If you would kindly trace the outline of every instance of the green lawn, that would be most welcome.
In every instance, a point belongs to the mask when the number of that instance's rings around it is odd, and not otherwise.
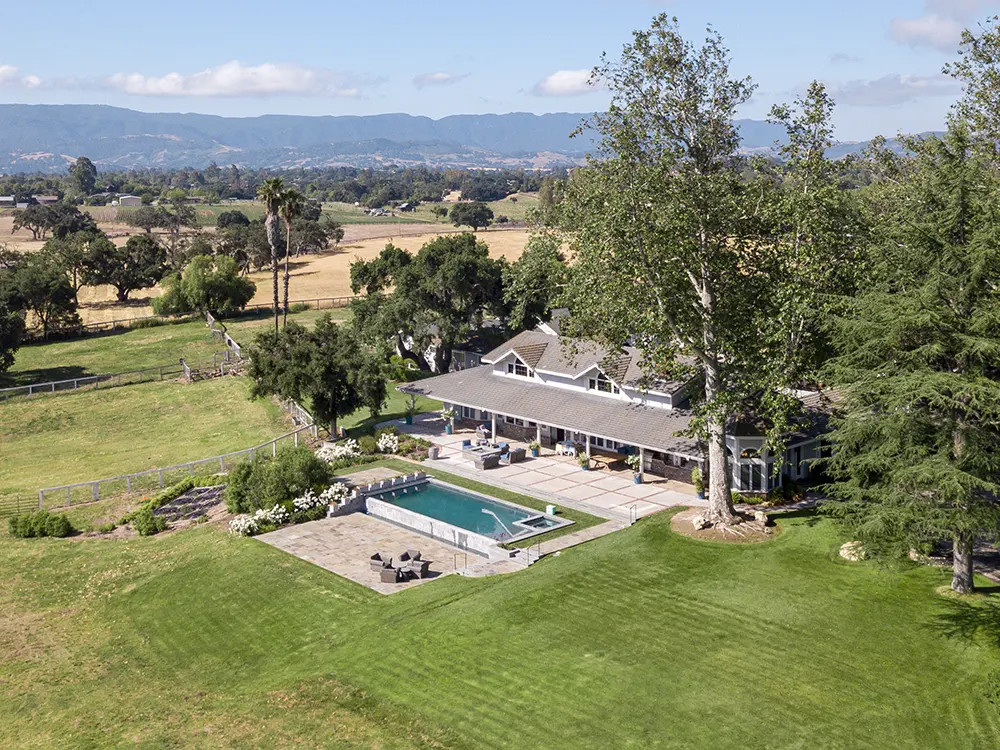
[[[896,572],[837,559],[838,540],[829,523],[793,518],[782,535],[763,545],[725,546],[676,537],[665,514],[510,575],[481,579],[452,576],[386,598],[254,540],[230,537],[217,527],[201,527],[169,535],[124,541],[12,540],[0,542],[0,709],[3,746],[288,746],[488,748],[993,748],[1000,745],[1000,712],[987,700],[988,676],[1000,663],[993,645],[945,635],[952,623],[997,615],[983,603],[961,606],[935,594],[947,574],[927,567]]]
[[[0,405],[0,506],[11,497],[37,498],[37,489],[157,468],[243,449],[266,441],[287,431],[279,409],[267,400],[249,401],[246,380],[228,377],[188,385],[173,381],[142,384],[100,391],[85,391]]]
[[[0,375],[0,388],[104,373],[111,373],[177,363],[181,356],[194,365],[210,364],[213,353],[225,352],[225,346],[213,337],[203,320],[198,318],[188,322],[157,326],[71,340],[25,346],[16,351],[14,367]],[[231,334],[240,344],[249,343],[257,331],[266,330],[273,320],[268,314],[233,319],[225,323]],[[328,313],[337,321],[349,320],[350,311],[346,309],[308,310],[289,314],[289,319],[310,326],[322,315]]]
[[[410,397],[396,390],[397,383],[388,383],[387,388],[387,401],[379,415],[372,417],[367,409],[362,408],[338,421],[338,425],[348,431],[349,435],[357,436],[369,430],[377,424],[395,419],[400,419],[405,416]],[[443,408],[443,403],[419,395],[415,400],[416,413],[439,411]]]

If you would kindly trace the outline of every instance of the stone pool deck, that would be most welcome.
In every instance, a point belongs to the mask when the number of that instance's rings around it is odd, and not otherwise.
[[[455,572],[471,563],[477,563],[482,559],[445,544],[358,512],[286,527],[254,538],[383,594],[392,594]],[[430,560],[431,577],[400,583],[381,583],[378,572],[371,570],[369,557],[376,552],[396,558],[407,549],[420,550],[423,559]]]
[[[699,500],[691,485],[648,475],[645,484],[634,484],[631,470],[582,470],[572,457],[558,456],[550,449],[543,449],[539,458],[526,457],[524,461],[483,471],[476,469],[472,461],[464,457],[461,450],[462,440],[475,438],[474,430],[459,428],[451,435],[444,434],[444,420],[436,412],[414,416],[413,424],[408,425],[402,420],[387,421],[402,432],[425,438],[440,448],[439,458],[428,465],[479,481],[516,491],[612,520],[628,520],[642,517],[676,506],[707,506],[706,501]],[[514,447],[526,447],[524,443],[504,438]]]

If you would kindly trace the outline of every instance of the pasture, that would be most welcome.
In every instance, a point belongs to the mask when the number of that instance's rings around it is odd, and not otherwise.
[[[391,242],[398,247],[414,253],[440,233],[436,232],[429,234],[379,237],[341,244],[338,248],[321,254],[294,259],[291,265],[290,278],[290,297],[301,299],[350,295],[350,263],[359,258],[367,260],[377,257],[386,244]],[[528,231],[523,229],[507,230],[492,229],[478,232],[476,236],[489,246],[491,256],[516,260],[522,253],[529,236]],[[268,304],[271,297],[269,273],[265,271],[250,275],[257,285],[257,292],[252,303]]]
[[[225,345],[213,337],[202,318],[195,316],[186,322],[172,323],[68,340],[25,345],[17,351],[14,366],[0,376],[0,388],[37,382],[140,369],[174,363],[182,356],[193,366],[201,366],[211,362],[213,353],[225,352]],[[259,331],[268,329],[274,320],[268,313],[225,320],[231,335],[241,344],[248,344]],[[351,311],[341,308],[330,310],[306,310],[289,313],[289,320],[308,326],[328,312],[335,321],[349,320]]]
[[[386,598],[253,539],[235,538],[210,525],[155,537],[124,540],[2,540],[0,556],[0,668],[4,676],[0,738],[5,746],[325,746],[383,748],[721,747],[990,748],[1000,745],[1000,714],[989,698],[996,690],[997,655],[968,625],[997,615],[990,601],[957,602],[934,593],[947,579],[943,571],[922,566],[893,571],[837,558],[838,537],[830,523],[805,516],[785,519],[785,532],[763,545],[726,546],[679,537],[664,514],[509,575],[477,579],[452,576]]]
[[[270,401],[247,399],[247,382],[241,378],[223,377],[189,385],[176,381],[153,382],[106,390],[92,390],[11,402],[0,407],[0,502],[13,497],[37,498],[37,489],[171,465],[245,448],[267,441],[288,430],[280,409]]]

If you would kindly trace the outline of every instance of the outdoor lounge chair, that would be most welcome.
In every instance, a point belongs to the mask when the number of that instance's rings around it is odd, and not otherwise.
[[[506,454],[509,450],[509,444],[505,442],[501,442],[497,445],[500,450],[501,454]]]
[[[407,571],[413,576],[417,578],[423,579],[428,577],[430,561],[424,560],[414,560],[407,566]]]
[[[421,558],[421,552],[418,550],[409,549],[405,551],[408,556],[410,561],[419,561]]]
[[[472,443],[471,439],[464,439],[461,444],[461,446],[463,450],[471,447]]]
[[[396,583],[400,581],[400,570],[389,567],[380,569],[380,582],[385,583]]]
[[[494,468],[500,465],[500,454],[494,453],[483,457],[482,462],[482,467],[484,470]]]
[[[372,570],[377,572],[383,569],[391,566],[391,558],[383,558],[380,553],[375,553],[370,558],[370,566]]]
[[[519,462],[524,460],[526,456],[526,452],[524,448],[518,448],[508,452],[508,463],[514,463]]]

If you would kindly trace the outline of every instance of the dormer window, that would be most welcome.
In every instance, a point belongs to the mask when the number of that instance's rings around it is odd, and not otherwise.
[[[620,392],[619,388],[601,373],[595,378],[590,378],[588,384],[588,389],[608,393],[615,395],[619,394]]]
[[[507,368],[507,373],[510,374],[523,377],[529,377],[529,371],[526,365],[525,365],[519,361],[515,363],[508,363]]]

